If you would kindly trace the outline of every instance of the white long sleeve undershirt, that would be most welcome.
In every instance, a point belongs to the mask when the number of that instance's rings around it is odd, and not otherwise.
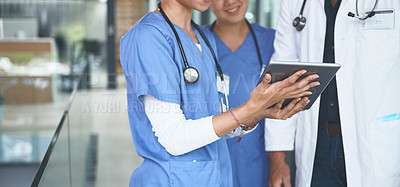
[[[143,97],[145,112],[152,125],[152,129],[160,144],[172,155],[176,156],[184,154],[211,143],[219,139],[213,128],[212,120],[212,116],[207,117],[195,120],[187,120],[184,115],[178,104],[161,101],[149,95]]]
[[[149,95],[145,95],[143,98],[145,112],[152,125],[152,130],[158,138],[159,143],[172,155],[176,156],[184,154],[209,144],[219,139],[219,138],[215,132],[212,122],[212,116],[207,117],[195,120],[187,120],[184,115],[178,104],[161,101]],[[241,133],[241,127],[239,127],[224,136],[228,138],[238,137]],[[249,131],[244,131],[244,134],[248,134],[257,128],[257,127]]]

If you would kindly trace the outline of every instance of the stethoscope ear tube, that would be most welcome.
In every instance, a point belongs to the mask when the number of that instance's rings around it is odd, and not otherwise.
[[[183,71],[183,77],[185,82],[189,84],[193,84],[197,82],[199,78],[199,72],[194,68],[189,66],[182,44],[176,30],[173,25],[172,23],[166,15],[161,6],[161,2],[159,2],[158,5],[158,7],[162,15],[172,29],[178,44],[181,55],[184,63],[185,67]]]
[[[192,84],[196,82],[199,78],[199,73],[194,67],[190,67],[184,52],[182,44],[179,36],[172,23],[167,16],[163,10],[161,6],[161,2],[158,2],[158,7],[162,15],[169,25],[173,31],[176,39],[184,62],[185,68],[183,72],[184,79],[186,83],[190,83]],[[208,40],[197,24],[192,21],[191,22],[191,23],[196,29],[198,31],[205,42],[207,46],[210,50],[212,54],[219,75],[222,81],[224,81],[224,79],[222,69],[219,64],[216,56],[213,49]]]
[[[199,74],[198,70],[193,67],[189,66],[187,59],[184,52],[183,47],[178,34],[177,33],[172,23],[167,16],[163,10],[161,6],[161,2],[158,2],[158,7],[162,15],[169,25],[173,31],[178,43],[183,60],[185,65],[185,69],[183,71],[183,75],[185,82],[189,84],[193,84],[197,82],[199,79]],[[211,45],[206,37],[197,24],[192,21],[191,19],[191,23],[199,33],[203,39],[207,46],[211,52],[214,60],[219,77],[220,77],[224,87],[224,92],[226,103],[227,108],[229,109],[229,103],[227,95],[227,91],[223,74],[222,69],[219,64],[216,56],[214,50],[213,50]]]
[[[353,12],[348,12],[348,16],[351,17],[356,18],[363,21],[369,18],[374,16],[375,15],[375,11],[374,11],[376,8],[378,1],[379,0],[376,0],[372,9],[371,12],[366,15],[367,16],[361,17],[359,16],[358,7],[358,0],[356,0],[356,14],[352,13]]]
[[[245,23],[246,22],[253,37],[255,45],[257,51],[257,55],[259,60],[260,67],[262,68],[263,63],[262,60],[260,49],[258,43],[258,41],[255,34],[253,29],[251,25],[247,19],[245,19]]]
[[[207,46],[210,50],[212,54],[217,70],[220,77],[223,82],[224,80],[223,73],[222,69],[219,64],[216,56],[214,50],[213,50],[211,45],[206,37],[197,24],[193,22],[193,19],[191,22],[196,29],[199,33],[203,39]]]
[[[298,17],[296,17],[293,21],[293,26],[297,29],[295,30],[300,31],[305,27],[306,23],[306,19],[303,15],[303,13],[305,6],[307,0],[303,0],[302,6]],[[347,15],[350,17],[356,18],[363,21],[374,16],[375,14],[374,9],[375,11],[376,5],[377,7],[378,0],[375,0],[374,6],[373,7],[370,13],[363,17],[360,17],[358,11],[358,0],[356,0],[356,14],[350,12],[349,11]]]
[[[259,59],[260,66],[262,69],[262,59],[260,49],[258,43],[258,41],[255,34],[253,29],[250,23],[245,18],[245,21],[248,26],[253,38],[257,52],[258,59]],[[230,108],[229,106],[229,102],[226,92],[227,94],[227,91],[225,83],[223,77],[221,79],[223,83],[224,88],[223,88],[225,93],[224,96],[225,94],[226,105],[227,109],[225,111]],[[211,24],[210,29],[212,31],[213,31],[216,23],[215,21]],[[220,64],[218,64],[217,69],[219,65]]]
[[[258,41],[254,31],[251,25],[248,21],[249,20],[245,19],[246,24],[247,24],[253,38],[257,52],[257,54],[260,66],[262,69],[263,64],[260,50],[258,43]],[[215,28],[216,21],[214,21],[211,25],[209,29],[212,31],[214,31],[214,26]]]

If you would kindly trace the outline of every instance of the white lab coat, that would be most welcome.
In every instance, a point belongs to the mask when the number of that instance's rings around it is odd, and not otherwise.
[[[379,30],[364,30],[364,22],[347,16],[350,11],[355,13],[356,7],[356,0],[342,0],[336,19],[335,32],[335,53],[336,63],[341,64],[341,68],[337,74],[337,86],[346,166],[347,182],[349,187],[400,187],[400,30],[400,0],[379,0],[377,9],[386,8],[394,8],[395,16],[395,28]],[[276,35],[274,60],[313,62],[322,62],[323,56],[326,25],[326,18],[324,10],[324,0],[308,0],[304,12],[307,22],[305,28],[300,32],[296,31],[292,24],[293,19],[298,16],[303,0],[283,0]],[[295,148],[296,174],[296,187],[306,187],[310,186],[313,168],[318,126],[319,100],[317,100],[311,109],[300,113],[286,121],[272,120],[267,120],[265,132],[266,146],[266,151],[289,150]],[[364,11],[372,8],[376,0],[359,0],[359,13],[364,16]],[[393,115],[386,118],[387,122],[381,118],[389,115]]]

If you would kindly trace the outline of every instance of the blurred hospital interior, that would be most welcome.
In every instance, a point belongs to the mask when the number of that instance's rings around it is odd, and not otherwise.
[[[8,187],[19,186],[127,186],[133,170],[141,164],[142,160],[136,153],[130,131],[126,98],[127,94],[125,81],[119,59],[119,40],[144,14],[157,9],[157,0],[0,0],[0,186]],[[269,28],[275,28],[281,0],[249,0],[249,9],[245,16],[247,20]],[[193,18],[195,22],[202,25],[211,23],[216,19],[211,10],[202,13],[194,11]]]

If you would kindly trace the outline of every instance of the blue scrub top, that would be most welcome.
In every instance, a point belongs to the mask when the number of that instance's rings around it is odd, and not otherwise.
[[[143,186],[181,186],[185,187],[194,186],[232,186],[232,172],[229,153],[226,141],[224,137],[210,144],[180,156],[174,156],[168,153],[160,143],[152,130],[152,127],[144,111],[142,101],[144,95],[150,95],[162,101],[179,104],[187,119],[197,119],[208,116],[219,114],[220,106],[216,82],[217,73],[211,52],[198,32],[194,29],[203,50],[203,54],[186,33],[175,24],[175,28],[181,40],[190,66],[195,67],[200,73],[199,81],[194,84],[186,84],[182,76],[184,65],[178,45],[172,30],[160,14],[152,12],[146,15],[132,27],[132,28],[121,40],[120,52],[121,62],[127,82],[128,113],[132,135],[137,153],[144,158],[144,162],[133,173],[131,177],[130,186],[138,187]],[[202,29],[215,50],[216,44],[211,32],[206,29]]]
[[[228,100],[231,108],[237,107],[247,101],[251,92],[255,87],[259,79],[261,69],[254,41],[250,31],[249,31],[242,45],[234,53],[229,49],[218,36],[215,32],[213,34],[217,43],[217,47],[219,62],[224,73],[230,77],[229,93]],[[253,131],[245,135],[239,143],[236,138],[227,139],[233,170],[233,174],[234,186],[243,187],[251,186],[258,187],[263,187],[268,186],[269,162],[269,158],[264,145],[264,120],[262,120],[257,128]],[[273,44],[275,33],[274,29],[267,29],[262,27],[257,24],[251,24],[255,33],[261,53],[263,64],[268,64],[274,51]]]

